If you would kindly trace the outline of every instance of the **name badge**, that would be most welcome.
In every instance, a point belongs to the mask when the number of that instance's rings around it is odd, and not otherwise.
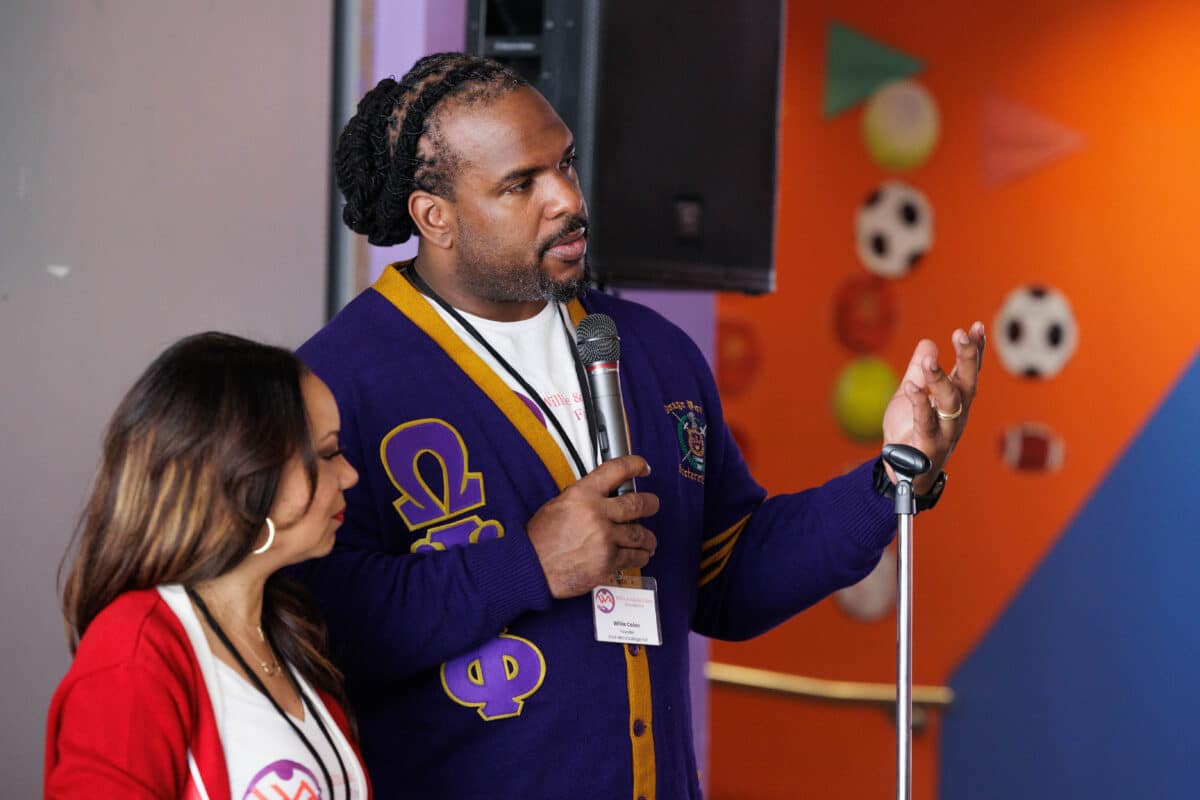
[[[596,641],[626,644],[653,645],[662,645],[661,629],[657,607],[657,588],[655,578],[623,577],[620,585],[607,585],[595,587],[592,591],[593,611]]]

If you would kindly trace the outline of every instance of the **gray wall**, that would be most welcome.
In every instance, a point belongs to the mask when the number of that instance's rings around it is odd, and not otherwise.
[[[35,797],[40,793],[45,713],[52,691],[69,664],[56,592],[56,572],[96,462],[103,426],[124,390],[154,355],[177,336],[215,327],[294,347],[320,325],[324,298],[332,15],[328,2],[283,0],[166,2],[158,0],[6,0],[0,4],[0,531],[0,600],[4,643],[0,762],[7,797]]]

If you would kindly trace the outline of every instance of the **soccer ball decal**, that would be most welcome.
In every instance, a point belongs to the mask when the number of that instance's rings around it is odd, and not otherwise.
[[[1014,375],[1034,379],[1046,379],[1055,376],[1073,355],[1078,341],[1078,326],[1068,300],[1061,292],[1049,287],[1038,285],[1027,285],[1019,288],[1010,293],[996,318],[993,333],[1000,362]]]
[[[841,610],[853,619],[861,622],[874,622],[888,615],[894,607],[897,595],[897,562],[895,553],[890,548],[885,550],[876,568],[858,583],[840,590],[835,595],[837,603]]]
[[[912,187],[902,182],[895,181],[882,184],[866,200],[857,212],[856,227],[856,246],[859,259],[870,272],[888,278],[897,278],[908,274],[931,248],[933,241],[933,210],[925,196]]]

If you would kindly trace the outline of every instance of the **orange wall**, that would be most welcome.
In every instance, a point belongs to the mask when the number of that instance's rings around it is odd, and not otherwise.
[[[1080,328],[1080,347],[1056,379],[1036,383],[1013,377],[990,355],[967,435],[948,467],[952,479],[939,509],[917,520],[914,677],[917,683],[944,684],[1056,537],[1200,344],[1200,327],[1194,320],[1200,277],[1197,215],[1200,169],[1200,3],[1159,0],[989,0],[973,3],[938,0],[911,2],[791,2],[787,33],[776,293],[767,297],[720,296],[717,319],[751,324],[762,346],[760,369],[748,391],[726,395],[726,415],[744,434],[756,476],[772,492],[800,490],[874,455],[878,447],[852,444],[836,428],[829,404],[834,378],[853,355],[836,341],[831,328],[832,295],[843,278],[862,272],[853,251],[853,211],[877,183],[897,176],[923,191],[937,216],[935,247],[915,272],[896,283],[902,311],[898,330],[881,355],[901,372],[916,339],[929,335],[945,346],[952,329],[978,318],[990,326],[1008,291],[1025,282],[1047,282],[1068,294]],[[887,797],[893,790],[894,729],[883,711],[816,705],[713,688],[710,796],[715,799]],[[917,78],[936,98],[942,115],[942,139],[932,158],[918,169],[893,177],[872,163],[861,143],[859,108],[829,120],[821,118],[826,27],[833,19],[926,62]],[[857,624],[828,601],[765,636],[745,644],[715,643],[712,659],[843,680],[894,681],[895,619]],[[983,104],[990,92],[1002,95],[1085,135],[1083,150],[1000,188],[984,186],[981,165]],[[1061,472],[1037,476],[1015,473],[1000,463],[995,442],[1006,426],[1028,420],[1046,422],[1065,438],[1067,451]],[[915,798],[936,798],[937,717],[914,745]]]

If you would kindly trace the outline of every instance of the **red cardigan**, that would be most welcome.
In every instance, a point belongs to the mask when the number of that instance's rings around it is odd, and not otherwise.
[[[79,646],[72,665],[50,703],[45,754],[45,798],[105,797],[204,800],[231,800],[229,778],[215,718],[202,672],[183,626],[156,589],[125,593],[103,610],[89,626]],[[349,741],[347,721],[341,707],[323,692],[321,699]]]

